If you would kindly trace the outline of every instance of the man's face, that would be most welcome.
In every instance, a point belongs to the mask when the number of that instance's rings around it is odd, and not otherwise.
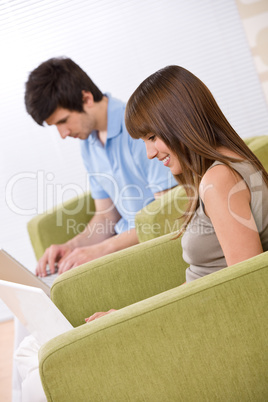
[[[60,107],[59,106],[45,122],[49,125],[54,125],[56,126],[61,137],[63,140],[67,137],[78,138],[82,140],[87,139],[92,131],[96,130],[96,122],[93,113],[89,113],[86,111],[82,112],[72,111]]]

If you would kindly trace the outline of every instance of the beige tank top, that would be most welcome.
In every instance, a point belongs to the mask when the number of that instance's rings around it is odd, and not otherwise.
[[[204,208],[200,198],[200,205],[196,211],[182,238],[183,259],[190,265],[186,270],[186,282],[189,282],[219,270],[227,266],[225,258],[211,221],[204,212]],[[264,251],[268,251],[268,188],[262,178],[261,173],[256,171],[256,169],[248,162],[231,163],[232,168],[238,172],[244,180],[248,187],[251,193],[251,210],[256,223]],[[217,161],[212,164],[211,168],[222,163]]]

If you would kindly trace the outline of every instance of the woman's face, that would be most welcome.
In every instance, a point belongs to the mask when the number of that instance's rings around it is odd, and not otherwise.
[[[169,167],[173,175],[177,175],[182,173],[181,165],[177,156],[160,138],[153,134],[149,132],[143,139],[146,147],[147,155],[148,159],[152,159],[156,157],[166,166]]]

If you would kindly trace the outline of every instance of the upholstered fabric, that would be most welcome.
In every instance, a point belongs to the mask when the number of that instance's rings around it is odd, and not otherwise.
[[[268,351],[267,338],[267,314],[268,252],[232,267],[227,268],[186,285],[179,286],[138,302],[138,298],[146,294],[151,285],[151,269],[146,279],[144,271],[149,268],[148,261],[141,265],[139,250],[154,253],[156,247],[160,249],[157,260],[153,260],[154,270],[153,282],[157,281],[157,272],[165,267],[167,277],[173,262],[171,252],[165,253],[163,249],[173,241],[161,242],[156,239],[138,246],[135,253],[129,249],[124,251],[123,259],[129,258],[129,265],[125,262],[124,268],[120,268],[120,280],[117,266],[121,266],[121,252],[117,253],[117,258],[105,257],[99,265],[91,268],[92,262],[60,277],[52,288],[52,297],[55,302],[74,325],[82,324],[84,317],[94,311],[95,306],[120,308],[136,299],[136,303],[91,323],[82,325],[52,340],[43,346],[39,352],[40,374],[48,401],[105,401],[109,402],[132,401],[156,402],[201,401],[265,401],[268,397],[267,383],[268,379],[267,362]],[[96,287],[96,269],[100,274],[98,288],[91,295],[91,277]],[[102,271],[108,263],[110,267],[110,274],[106,281]],[[125,272],[130,266],[137,269],[137,274]],[[183,268],[176,264],[176,269],[180,272]],[[106,305],[111,299],[116,305]],[[136,286],[139,297],[133,292]],[[141,281],[136,283],[140,273]],[[133,275],[136,279],[133,287]]]
[[[64,243],[83,230],[94,214],[95,210],[94,200],[91,197],[89,192],[78,196],[54,208],[36,216],[29,221],[27,226],[28,232],[37,260],[43,255],[47,247],[54,243],[57,244]]]
[[[84,319],[97,311],[106,311],[112,308],[118,309],[134,303],[177,286],[185,282],[185,270],[187,266],[182,257],[180,239],[173,240],[174,236],[170,234],[98,259],[71,270],[62,275],[55,281],[51,290],[51,296],[54,302],[73,325],[77,326],[84,323]],[[71,304],[75,307],[70,310]],[[73,292],[74,287],[77,291]]]

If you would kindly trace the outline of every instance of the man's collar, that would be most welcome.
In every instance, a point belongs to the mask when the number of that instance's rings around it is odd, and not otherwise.
[[[108,112],[107,133],[107,140],[111,138],[113,138],[120,134],[122,130],[122,109],[123,105],[121,101],[118,101],[118,100],[111,97],[110,94],[107,94],[108,100]]]
[[[107,140],[108,140],[115,137],[121,133],[122,129],[122,109],[124,106],[121,101],[118,100],[111,97],[112,96],[108,93],[109,94],[103,94],[108,98],[107,117]],[[91,144],[95,143],[98,139],[98,132],[94,131],[89,135],[88,139],[90,143]]]

